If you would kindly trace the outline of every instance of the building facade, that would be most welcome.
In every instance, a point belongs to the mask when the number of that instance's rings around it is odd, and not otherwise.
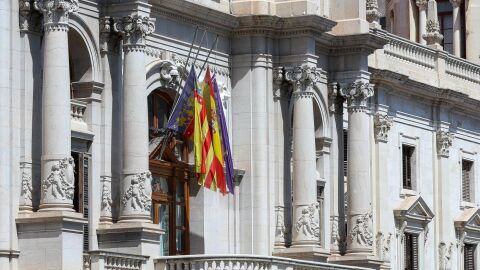
[[[218,269],[409,269],[480,269],[480,137],[480,0],[205,0],[11,0],[0,4],[0,269],[12,270],[75,269],[142,269],[149,270]],[[179,135],[167,142],[163,129],[192,64],[203,77],[207,64],[219,83],[231,141],[235,171],[234,195],[224,195],[199,187],[191,170],[193,145]]]

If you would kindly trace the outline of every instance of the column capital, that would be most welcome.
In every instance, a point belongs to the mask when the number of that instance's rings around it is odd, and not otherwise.
[[[375,137],[377,141],[382,142],[388,142],[388,134],[393,124],[393,117],[379,113],[376,113],[374,117],[374,127]]]
[[[416,5],[417,5],[419,9],[425,9],[427,7],[428,1],[429,0],[416,0]]]
[[[376,22],[378,22],[381,15],[378,11],[378,4],[377,0],[367,0],[366,3],[366,18],[369,23]]]
[[[338,114],[343,114],[343,104],[345,99],[344,98],[341,94],[339,85],[337,82],[333,82],[328,84],[328,92],[329,108],[330,112]]]
[[[114,25],[114,31],[119,33],[122,35],[124,47],[126,45],[128,46],[123,48],[127,48],[128,50],[132,49],[136,50],[140,50],[144,49],[146,36],[150,35],[155,30],[155,26],[152,20],[147,16],[142,16],[135,14],[137,15],[128,16],[115,20]]]
[[[356,80],[358,81],[352,83],[345,87],[341,88],[340,92],[342,96],[347,99],[348,107],[349,112],[364,111],[366,110],[367,101],[374,93],[374,85],[360,80]]]
[[[35,9],[43,13],[44,19],[44,26],[46,31],[54,30],[68,31],[68,24],[69,14],[77,11],[79,7],[78,0],[35,0],[34,5]]]
[[[100,31],[100,49],[101,53],[118,53],[118,35],[115,34],[113,26],[114,21],[113,18],[112,18],[108,16],[104,16],[106,17],[101,17],[99,21]]]
[[[450,2],[454,8],[455,8],[459,7],[462,2],[462,0],[450,0]]]
[[[40,13],[37,12],[33,9],[32,0],[19,0],[19,27],[21,32],[31,32],[40,33],[41,31],[41,22]]]
[[[312,66],[308,66],[306,63],[300,66],[290,67],[285,68],[284,72],[285,79],[293,84],[294,88],[294,95],[296,95],[304,93],[309,92],[313,94],[313,87],[320,79],[320,71],[316,67]],[[307,95],[310,96],[314,95]]]
[[[454,137],[453,133],[446,131],[438,130],[436,135],[437,141],[437,154],[441,157],[449,158],[450,147],[452,146]]]

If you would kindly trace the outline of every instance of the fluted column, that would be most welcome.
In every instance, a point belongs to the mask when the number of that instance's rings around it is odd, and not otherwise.
[[[450,0],[451,3],[453,7],[453,54],[458,57],[462,56],[461,55],[461,32],[460,34],[461,26],[461,20],[460,5],[462,1],[463,0]]]
[[[348,164],[347,171],[348,179],[347,184],[348,200],[347,225],[348,229],[347,238],[347,253],[359,253],[368,254],[372,253],[373,237],[372,210],[372,186],[370,152],[370,138],[371,134],[370,127],[370,119],[367,113],[367,99],[373,95],[373,86],[363,81],[359,80],[341,89],[341,94],[347,99],[348,107],[348,117],[349,121],[348,128]]]
[[[316,196],[316,164],[315,141],[315,133],[313,113],[313,86],[318,80],[320,75],[316,68],[304,65],[287,69],[285,75],[286,79],[292,83],[294,88],[292,96],[293,101],[293,229],[292,246],[318,246],[320,239],[320,227],[318,203]]]
[[[438,20],[437,4],[435,0],[429,0],[428,3],[428,18],[426,26],[426,32],[427,33],[422,36],[426,41],[427,45],[428,45],[433,48],[438,49],[442,49],[442,46],[439,44],[443,41],[443,36],[440,32],[440,28]]]
[[[74,163],[71,154],[70,100],[70,88],[68,42],[68,22],[69,14],[78,10],[78,0],[38,0],[34,2],[35,8],[43,13],[44,23],[43,54],[43,81],[42,104],[42,154],[41,161],[42,171],[41,210],[66,210],[73,211],[74,181]]]
[[[426,29],[427,15],[426,13],[428,0],[417,0],[416,3],[417,7],[418,5],[419,13],[419,36],[418,34],[419,43],[426,45],[426,41],[423,37],[426,33]]]
[[[121,185],[120,216],[120,222],[133,222],[137,221],[146,222],[151,222],[150,214],[151,206],[151,175],[149,171],[148,148],[148,120],[146,86],[145,59],[145,40],[147,35],[151,34],[154,30],[154,25],[149,17],[137,15],[125,17],[115,22],[114,27],[116,31],[122,34],[123,38],[123,51],[124,55],[123,72],[123,108],[122,112],[123,128],[123,177]]]

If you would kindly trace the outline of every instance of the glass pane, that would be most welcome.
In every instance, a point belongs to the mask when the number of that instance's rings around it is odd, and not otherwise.
[[[177,229],[176,232],[176,248],[177,253],[182,253],[184,249],[183,243],[184,241],[184,231],[182,230]]]
[[[165,232],[164,234],[160,236],[160,255],[164,256],[169,255],[169,240],[168,242],[169,236],[169,229],[168,231],[169,225],[168,227],[169,218],[168,205],[163,204],[158,207],[159,223],[159,227]]]
[[[177,205],[176,208],[176,226],[184,226],[185,209],[183,205]]]
[[[165,127],[166,123],[168,120],[169,108],[169,104],[162,98],[158,96],[156,96],[156,103],[157,107],[155,108],[156,110],[156,115],[158,118],[158,127],[160,128]]]
[[[152,192],[157,192],[168,193],[168,182],[167,178],[159,176],[154,175],[152,181]]]
[[[185,198],[184,189],[184,184],[181,180],[180,182],[177,182],[176,193],[176,201],[179,202],[183,202]]]

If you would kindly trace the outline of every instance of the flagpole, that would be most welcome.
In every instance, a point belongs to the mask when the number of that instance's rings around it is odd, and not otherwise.
[[[197,77],[198,80],[204,68],[207,63],[213,49],[216,45],[218,40],[219,35],[217,33],[214,43],[213,42],[212,46],[209,51],[207,56],[201,69]]]

